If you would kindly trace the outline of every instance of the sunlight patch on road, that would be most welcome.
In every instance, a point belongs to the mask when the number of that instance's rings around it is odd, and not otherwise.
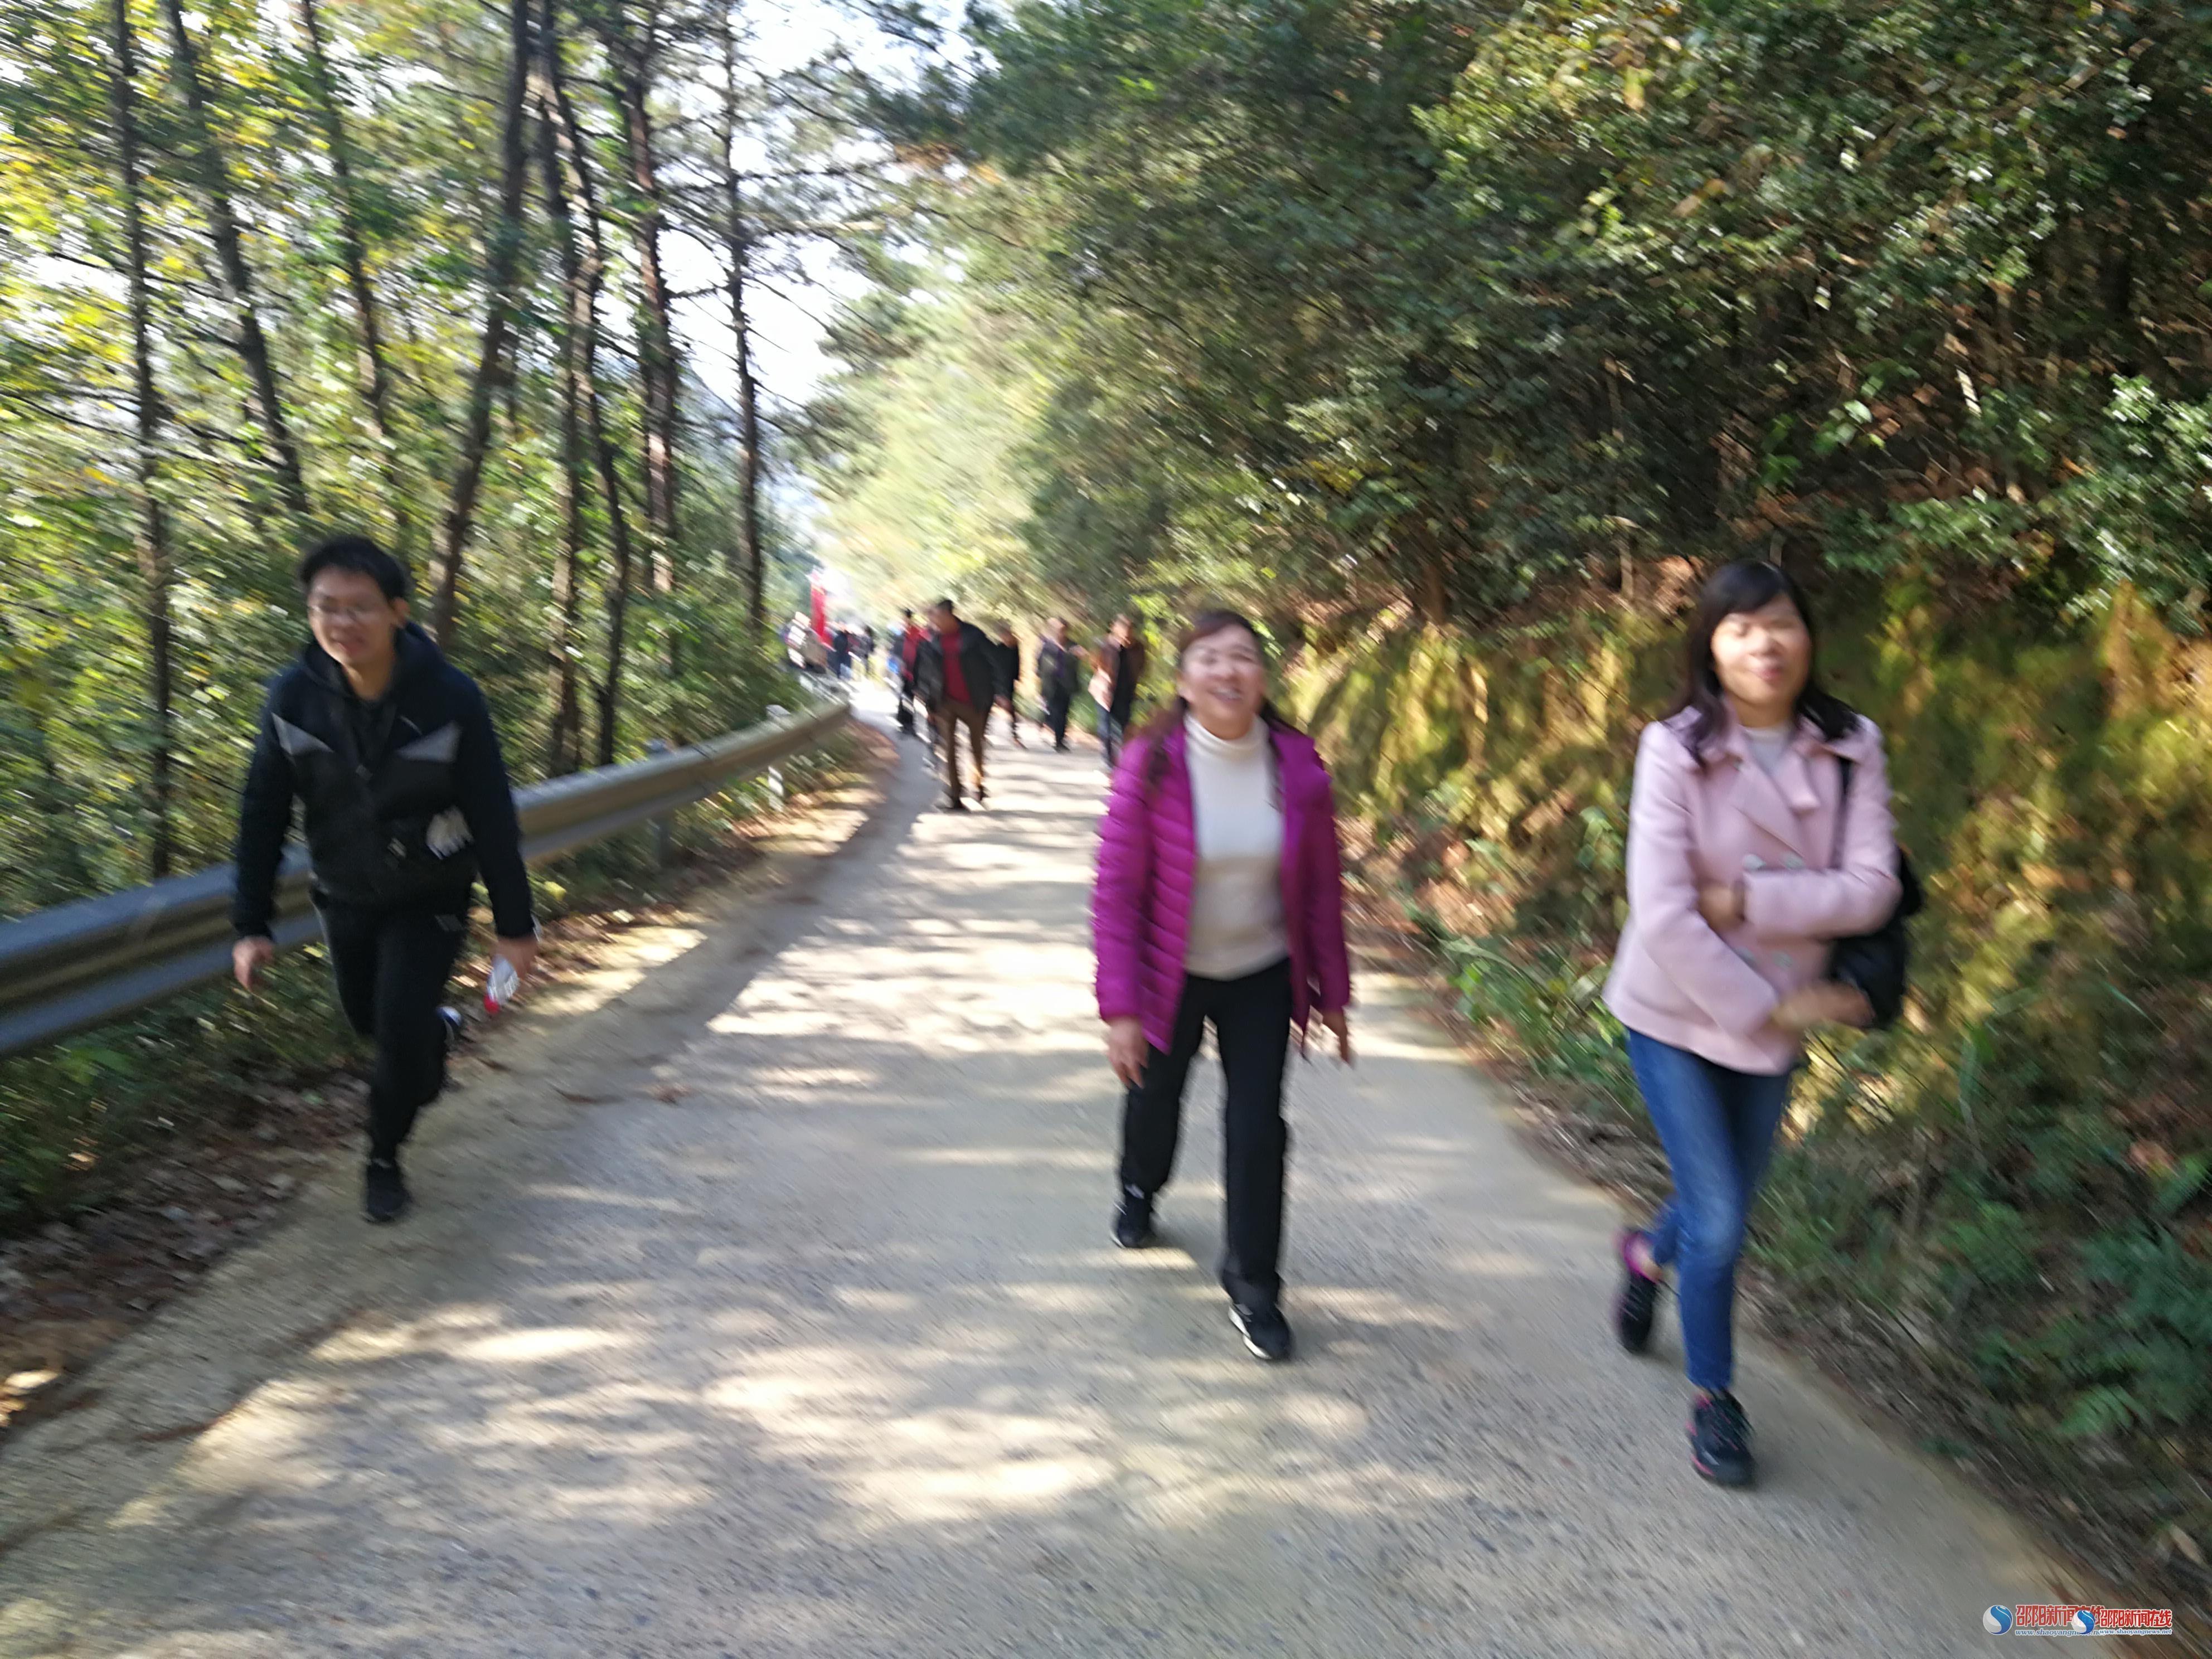
[[[453,1350],[459,1358],[486,1364],[532,1364],[572,1357],[580,1353],[633,1346],[633,1339],[611,1332],[574,1327],[511,1331],[475,1340]]]

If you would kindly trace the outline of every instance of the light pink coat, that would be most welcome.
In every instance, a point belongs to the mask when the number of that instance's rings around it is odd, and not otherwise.
[[[1826,977],[1830,940],[1870,932],[1887,921],[1900,895],[1893,825],[1881,733],[1863,717],[1855,731],[1832,744],[1808,720],[1772,776],[1753,761],[1742,728],[1733,720],[1709,742],[1703,768],[1692,758],[1686,737],[1693,715],[1686,713],[1644,729],[1634,775],[1626,859],[1629,911],[1605,994],[1607,1004],[1627,1028],[1742,1073],[1781,1074],[1802,1057],[1802,1041],[1768,1023],[1783,996]],[[1743,882],[1746,920],[1717,933],[1699,915],[1700,887]],[[1855,763],[1839,857],[1836,821],[1841,781],[1840,756]]]

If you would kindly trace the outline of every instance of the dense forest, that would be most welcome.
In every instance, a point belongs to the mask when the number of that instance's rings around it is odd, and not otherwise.
[[[1864,0],[1487,5],[1474,0],[1089,0],[1017,5],[974,21],[983,67],[906,109],[912,142],[957,156],[942,218],[839,322],[842,367],[812,424],[838,556],[916,587],[951,583],[986,607],[1097,617],[1132,602],[1163,632],[1203,598],[1228,598],[1264,618],[1360,827],[1364,878],[1428,935],[1492,1042],[1596,1139],[1646,1129],[1599,986],[1620,916],[1621,847],[1635,733],[1669,697],[1681,612],[1702,568],[1749,554],[1789,565],[1816,595],[1828,677],[1886,732],[1905,834],[1932,892],[1903,1027],[1818,1051],[1754,1245],[1778,1312],[1874,1398],[1899,1400],[1923,1441],[2049,1513],[2100,1570],[2201,1603],[2212,1508],[2212,1115],[2205,1105],[2212,985],[2212,10],[2191,5]]]
[[[305,637],[291,568],[316,533],[366,527],[407,559],[418,617],[486,684],[524,776],[634,756],[649,736],[684,738],[724,729],[768,701],[767,608],[790,604],[805,556],[791,529],[792,392],[762,381],[763,297],[787,292],[826,258],[860,258],[910,210],[903,170],[864,117],[894,44],[927,37],[901,6],[860,9],[811,54],[759,29],[741,7],[660,0],[9,0],[0,9],[0,915],[218,860],[259,685]]]

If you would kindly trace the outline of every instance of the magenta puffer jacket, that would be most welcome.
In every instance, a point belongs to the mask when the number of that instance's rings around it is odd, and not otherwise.
[[[1149,783],[1152,739],[1132,738],[1123,750],[1102,831],[1092,905],[1097,1001],[1102,1019],[1138,1017],[1151,1046],[1164,1052],[1170,1047],[1182,989],[1196,866],[1195,824],[1183,730],[1178,725],[1164,736],[1166,765],[1157,788]],[[1331,780],[1311,739],[1279,728],[1271,733],[1285,820],[1281,879],[1291,969],[1294,1024],[1303,1031],[1312,1012],[1335,1012],[1351,1005],[1350,969],[1344,931],[1341,867]]]

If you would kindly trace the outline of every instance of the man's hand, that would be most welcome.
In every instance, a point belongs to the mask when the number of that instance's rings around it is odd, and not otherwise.
[[[1148,1047],[1139,1019],[1129,1016],[1108,1022],[1107,1042],[1109,1062],[1117,1079],[1126,1085],[1135,1087],[1141,1080],[1148,1056]]]
[[[1700,890],[1698,908],[1701,916],[1716,933],[1722,932],[1737,926],[1744,921],[1744,895],[1740,884],[1708,884]]]
[[[272,939],[266,936],[248,936],[235,940],[233,951],[234,975],[240,988],[249,993],[257,990],[256,981],[260,969],[274,960],[276,951]]]
[[[1872,1006],[1864,994],[1853,987],[1831,980],[1808,986],[1782,999],[1769,1021],[1778,1030],[1798,1036],[1820,1024],[1836,1024],[1860,1027],[1872,1024]]]
[[[538,940],[533,934],[513,938],[501,937],[495,940],[493,955],[495,959],[503,958],[508,963],[517,976],[518,985],[527,981],[534,969],[539,951]]]
[[[1351,1065],[1354,1059],[1353,1048],[1349,1032],[1347,1011],[1340,1009],[1333,1011],[1324,1011],[1320,1016],[1322,1023],[1336,1038],[1340,1060],[1346,1065]]]

